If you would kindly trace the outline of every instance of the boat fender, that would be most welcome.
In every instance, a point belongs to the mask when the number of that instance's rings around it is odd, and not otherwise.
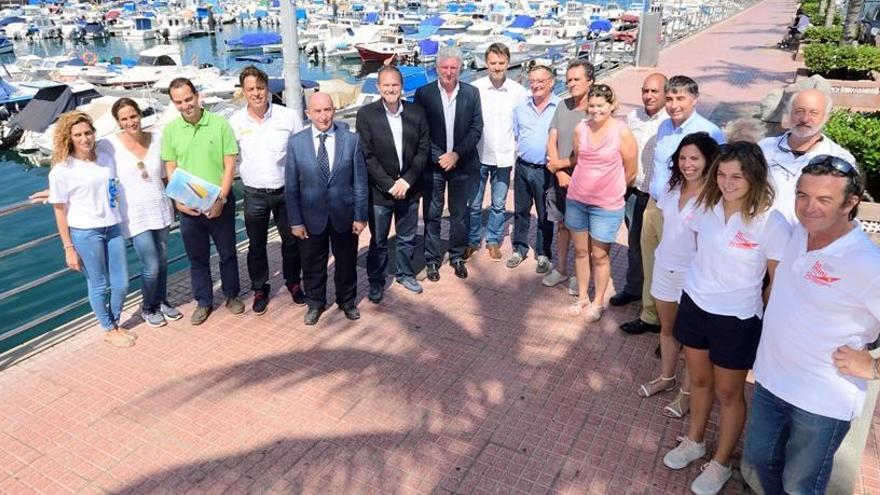
[[[93,66],[97,63],[98,59],[97,55],[93,52],[87,51],[82,55],[81,60],[88,66]]]

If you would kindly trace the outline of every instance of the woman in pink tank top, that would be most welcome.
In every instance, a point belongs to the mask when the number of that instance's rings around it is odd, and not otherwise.
[[[579,294],[568,310],[574,316],[584,314],[588,322],[599,320],[605,308],[605,294],[610,278],[609,248],[616,236],[624,217],[626,187],[634,180],[637,169],[637,142],[626,125],[612,116],[618,101],[609,86],[602,84],[591,87],[588,95],[588,120],[581,121],[575,128],[573,162],[575,167],[566,199],[565,225],[571,231],[575,252],[575,266]],[[592,303],[587,294],[592,261],[595,292]]]

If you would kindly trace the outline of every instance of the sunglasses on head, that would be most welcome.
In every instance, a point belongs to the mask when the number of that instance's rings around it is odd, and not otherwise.
[[[851,177],[856,174],[854,166],[844,159],[830,155],[819,155],[808,161],[808,166],[815,166],[817,165],[828,166],[836,170],[845,176]]]

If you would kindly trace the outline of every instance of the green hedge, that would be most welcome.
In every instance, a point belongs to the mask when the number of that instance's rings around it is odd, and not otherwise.
[[[833,44],[810,43],[804,49],[804,58],[807,67],[812,74],[818,74],[828,78],[854,80],[865,79],[869,77],[869,72],[880,70],[880,49],[873,46],[840,46]]]
[[[841,39],[843,30],[842,26],[834,26],[827,28],[820,26],[810,26],[804,34],[804,39],[812,43],[836,43]]]
[[[826,135],[853,154],[856,159],[860,169],[865,173],[870,182],[876,183],[880,177],[880,112],[866,113],[852,112],[848,110],[836,110],[832,115],[826,125],[824,131]],[[877,195],[880,191],[871,192],[876,198],[880,199]]]
[[[819,15],[819,1],[807,1],[801,3],[801,7],[806,15],[810,18],[812,24],[819,26],[824,26],[824,16]],[[842,13],[840,9],[836,9],[833,23],[835,26],[842,25]],[[829,0],[830,2],[835,0]]]

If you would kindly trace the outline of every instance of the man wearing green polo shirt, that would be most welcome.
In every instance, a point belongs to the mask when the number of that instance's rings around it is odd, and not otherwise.
[[[207,319],[213,309],[213,284],[210,271],[210,242],[212,238],[220,259],[219,265],[223,293],[226,297],[226,307],[234,314],[243,313],[244,306],[239,296],[240,288],[235,236],[234,200],[232,185],[236,157],[238,150],[233,130],[227,120],[202,108],[197,90],[188,78],[176,78],[169,85],[169,96],[181,115],[165,127],[162,138],[161,157],[166,163],[167,173],[169,179],[178,167],[220,187],[219,197],[210,210],[203,213],[176,202],[176,206],[180,214],[180,231],[191,267],[190,273],[193,295],[198,305],[191,318],[192,325],[199,325]]]

